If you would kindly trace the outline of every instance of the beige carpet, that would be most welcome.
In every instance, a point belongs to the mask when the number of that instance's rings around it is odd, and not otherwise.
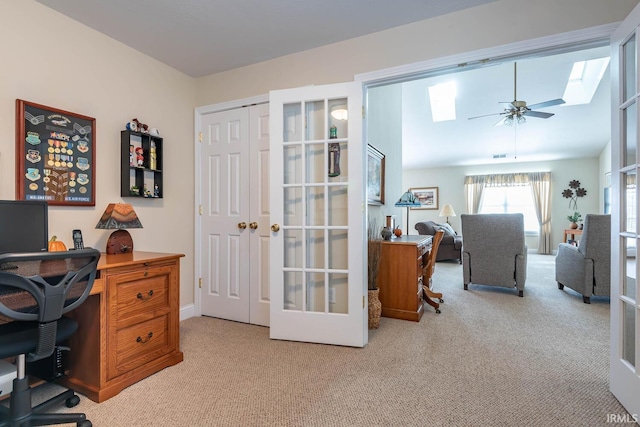
[[[428,308],[420,323],[383,318],[379,329],[370,332],[368,345],[362,349],[269,340],[269,329],[205,317],[189,319],[181,323],[181,347],[185,356],[184,362],[147,378],[100,405],[84,398],[76,409],[85,412],[96,427],[153,426],[607,426],[607,414],[627,414],[608,389],[609,349],[609,299],[593,298],[591,305],[583,304],[581,296],[569,290],[559,291],[554,280],[554,257],[533,254],[529,257],[528,276],[523,299],[516,296],[515,290],[470,285],[469,291],[463,291],[461,266],[454,262],[439,262],[435,270],[434,288],[445,293],[441,315]]]

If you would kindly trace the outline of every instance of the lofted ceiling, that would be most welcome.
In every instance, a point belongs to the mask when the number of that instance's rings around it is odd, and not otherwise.
[[[45,5],[195,78],[236,68],[402,25],[489,3],[496,0],[348,0],[214,0],[35,0]],[[503,111],[499,101],[513,101],[513,61],[496,65],[403,83],[403,165],[408,168],[573,158],[597,156],[609,141],[610,125],[608,69],[591,103],[587,105],[550,107],[541,111],[556,113],[549,119],[529,118],[525,124],[494,127],[500,116],[466,120],[469,117]],[[518,60],[518,99],[531,104],[562,97],[573,61],[608,55],[608,47],[552,56]],[[454,78],[457,85],[457,120],[432,123],[426,87]],[[494,154],[505,155],[500,159],[492,159]]]
[[[610,83],[608,66],[590,103],[581,105],[559,105],[537,110],[555,114],[546,119],[525,116],[527,122],[520,124],[494,126],[503,116],[495,115],[471,120],[467,118],[504,111],[501,101],[511,102],[514,95],[514,61],[508,61],[496,65],[403,83],[403,164],[405,168],[412,168],[551,160],[598,156],[610,140]],[[529,105],[562,97],[574,62],[609,56],[609,46],[547,56],[517,60],[517,99],[526,101]],[[457,120],[433,123],[428,92],[428,86],[454,80],[457,88],[456,108]],[[505,155],[495,160],[492,155]]]

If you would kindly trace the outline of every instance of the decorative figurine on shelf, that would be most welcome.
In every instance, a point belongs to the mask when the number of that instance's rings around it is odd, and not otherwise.
[[[159,192],[159,187],[157,183],[155,185],[154,183],[154,188],[153,197],[154,197],[158,198],[160,193]]]
[[[135,118],[131,121],[136,125],[138,131],[142,133],[148,133],[148,125],[147,125],[143,123],[139,122],[137,118]],[[134,129],[129,129],[132,130]]]
[[[135,150],[137,162],[137,166],[139,167],[143,167],[144,162],[144,158],[143,151],[142,147],[136,147]]]
[[[130,194],[134,196],[139,196],[139,187],[135,186],[137,185],[132,185],[130,188]]]
[[[130,147],[130,166],[136,166],[136,160],[135,149],[134,145],[131,144]]]
[[[151,192],[150,192],[145,184],[143,188],[143,196],[148,198],[153,196],[152,195]]]
[[[381,233],[382,238],[385,240],[390,240],[393,233],[392,232],[390,228],[385,226],[382,230]]]

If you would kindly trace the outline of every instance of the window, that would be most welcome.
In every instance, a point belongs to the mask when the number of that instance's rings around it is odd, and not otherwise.
[[[530,183],[516,186],[486,187],[483,191],[481,204],[479,209],[479,213],[523,213],[524,219],[525,234],[539,235],[539,226],[535,210]]]

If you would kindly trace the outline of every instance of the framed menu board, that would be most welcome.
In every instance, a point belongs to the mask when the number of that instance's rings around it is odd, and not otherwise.
[[[50,205],[62,205],[95,206],[95,119],[90,117],[18,99],[16,103],[16,200],[45,200]]]

